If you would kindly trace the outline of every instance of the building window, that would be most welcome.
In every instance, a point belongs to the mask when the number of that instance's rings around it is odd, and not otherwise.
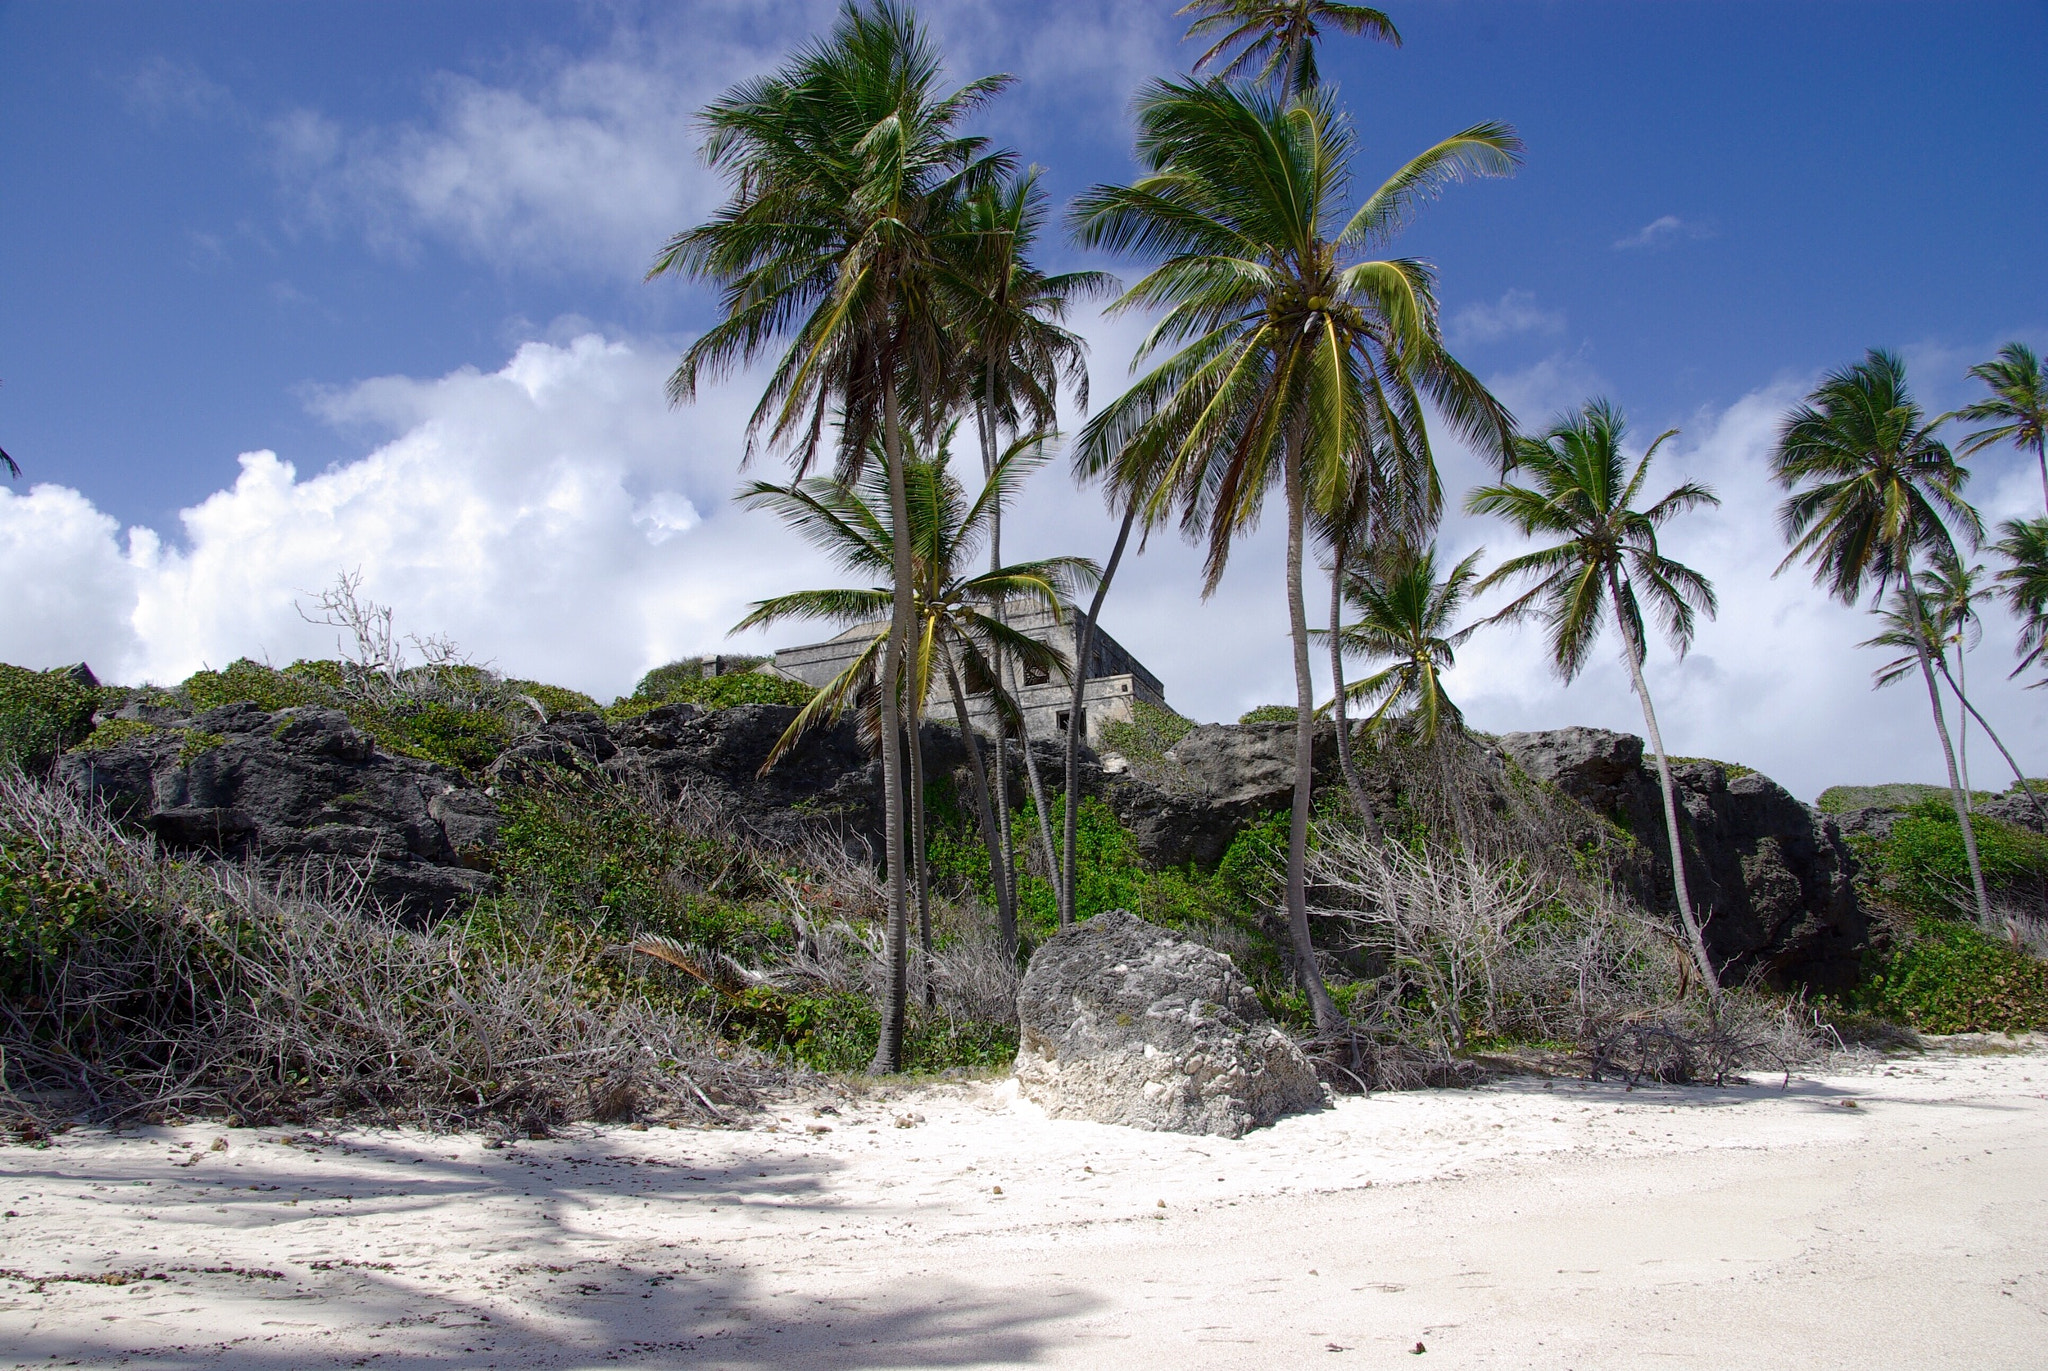
[[[1043,685],[1049,682],[1049,671],[1044,665],[1027,662],[1024,667],[1024,681],[1026,685]]]
[[[1068,731],[1070,715],[1069,711],[1061,710],[1056,712],[1056,730],[1062,733]],[[1085,733],[1086,723],[1086,715],[1085,710],[1081,713],[1082,727]]]

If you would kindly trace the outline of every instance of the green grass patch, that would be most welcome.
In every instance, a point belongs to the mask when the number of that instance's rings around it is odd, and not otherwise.
[[[1743,764],[1723,761],[1709,758],[1669,755],[1666,760],[1673,765],[1684,764],[1706,764],[1716,766],[1722,769],[1727,779],[1731,781],[1750,775],[1756,774],[1756,769]]]
[[[1269,704],[1256,707],[1242,714],[1237,721],[1241,725],[1247,725],[1277,723],[1295,723],[1298,717],[1298,707],[1293,705]]]

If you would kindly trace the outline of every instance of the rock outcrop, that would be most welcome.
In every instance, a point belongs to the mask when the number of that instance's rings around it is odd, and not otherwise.
[[[1854,860],[1835,820],[1801,803],[1768,777],[1752,772],[1731,777],[1719,763],[1674,762],[1689,886],[1704,917],[1703,932],[1711,957],[1731,982],[1757,977],[1777,988],[1845,989],[1856,981],[1869,929],[1853,890]],[[1575,728],[1503,735],[1499,744],[1524,771],[1627,830],[1651,855],[1657,875],[1638,893],[1655,907],[1670,909],[1669,846],[1654,759],[1645,766],[1641,739],[1606,729]]]
[[[492,885],[483,867],[496,840],[498,813],[496,804],[450,768],[385,752],[338,711],[298,707],[273,713],[239,702],[184,719],[159,708],[116,721],[58,760],[58,775],[77,789],[104,799],[113,813],[148,828],[168,845],[285,862],[339,861],[363,864],[379,900],[423,922]]]
[[[1234,1137],[1286,1114],[1321,1107],[1325,1096],[1311,1065],[1289,1038],[1268,1020],[1249,984],[1224,954],[1181,939],[1124,911],[1112,911],[1063,931],[1036,949],[1018,996],[1020,1043],[1015,1069],[1022,1093],[1055,1117],[1084,1119],[1145,1129]]]
[[[1198,725],[1183,736],[1158,764],[1109,774],[1096,767],[1091,754],[1084,770],[1084,787],[1101,795],[1135,836],[1140,855],[1152,866],[1215,865],[1244,826],[1291,802],[1295,775],[1295,728],[1289,723],[1238,725]],[[1317,784],[1327,783],[1333,771],[1336,753],[1334,726],[1322,725],[1317,728],[1313,767]]]

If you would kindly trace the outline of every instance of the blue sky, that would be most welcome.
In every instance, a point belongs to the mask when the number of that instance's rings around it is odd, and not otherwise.
[[[499,664],[611,693],[668,653],[717,647],[734,608],[814,569],[775,528],[729,512],[743,386],[681,415],[659,405],[659,378],[708,310],[701,292],[638,279],[660,238],[716,203],[695,157],[690,112],[830,18],[824,4],[462,4],[4,4],[0,15],[0,440],[27,468],[0,521],[11,586],[68,566],[70,595],[48,585],[0,610],[0,658],[91,658],[132,674],[169,674],[246,651],[284,658],[320,648],[289,609],[294,594],[352,564],[421,631],[446,628]],[[1742,751],[1798,788],[1936,765],[1922,701],[1866,692],[1855,616],[1819,608],[1803,580],[1746,581],[1769,550],[1756,453],[1783,402],[1869,345],[1903,349],[1931,409],[1966,399],[1963,369],[2011,337],[2048,343],[2048,181],[2037,152],[2048,5],[1768,4],[1395,4],[1405,48],[1333,40],[1322,64],[1359,126],[1362,184],[1444,134],[1486,118],[1514,123],[1529,150],[1515,179],[1452,188],[1398,246],[1436,261],[1453,343],[1531,421],[1594,392],[1620,401],[1644,436],[1681,425],[1669,476],[1715,480],[1730,504],[1695,540],[1742,596],[1689,662],[1659,668],[1683,751]],[[1170,2],[926,4],[961,75],[1008,69],[1020,79],[987,128],[1039,164],[1056,199],[1129,171],[1127,101],[1141,81],[1187,63]],[[1181,549],[1154,547],[1113,606],[1110,626],[1161,671],[1177,704],[1207,718],[1288,693],[1271,537],[1250,547],[1216,600],[1196,599]],[[1533,640],[1481,639],[1462,684],[1482,727],[1632,721],[1618,668],[1564,690],[1544,676]],[[1044,536],[1029,550],[1101,552],[1095,500],[1049,472],[1019,518]],[[1990,510],[2027,514],[2025,470],[2003,453],[1983,459],[1974,491]],[[1134,326],[1088,319],[1098,397],[1122,383]],[[1993,698],[2037,757],[2048,750],[2037,699]],[[1501,531],[1454,520],[1446,543],[1506,549]],[[2003,674],[2003,628],[1993,624],[1978,675]],[[1847,746],[1876,727],[1896,742],[1875,759]],[[1812,641],[1813,669],[1793,674],[1785,645]],[[1453,487],[1478,471],[1447,452]]]

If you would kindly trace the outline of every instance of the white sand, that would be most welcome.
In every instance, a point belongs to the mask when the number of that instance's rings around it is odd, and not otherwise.
[[[2037,1041],[2023,1054],[1929,1054],[1839,1075],[1730,1089],[1640,1090],[1563,1081],[1352,1099],[1231,1143],[1048,1120],[1001,1085],[967,1085],[843,1103],[837,1116],[784,1108],[778,1131],[603,1130],[491,1151],[478,1138],[351,1132],[322,1147],[279,1145],[280,1130],[163,1129],[117,1137],[80,1130],[43,1149],[0,1146],[0,1263],[30,1277],[146,1271],[128,1284],[0,1279],[0,1364],[162,1367],[945,1367],[1023,1365],[1141,1368],[1405,1365],[1420,1341],[1432,1366],[1545,1368],[2048,1367],[2048,1056]]]

